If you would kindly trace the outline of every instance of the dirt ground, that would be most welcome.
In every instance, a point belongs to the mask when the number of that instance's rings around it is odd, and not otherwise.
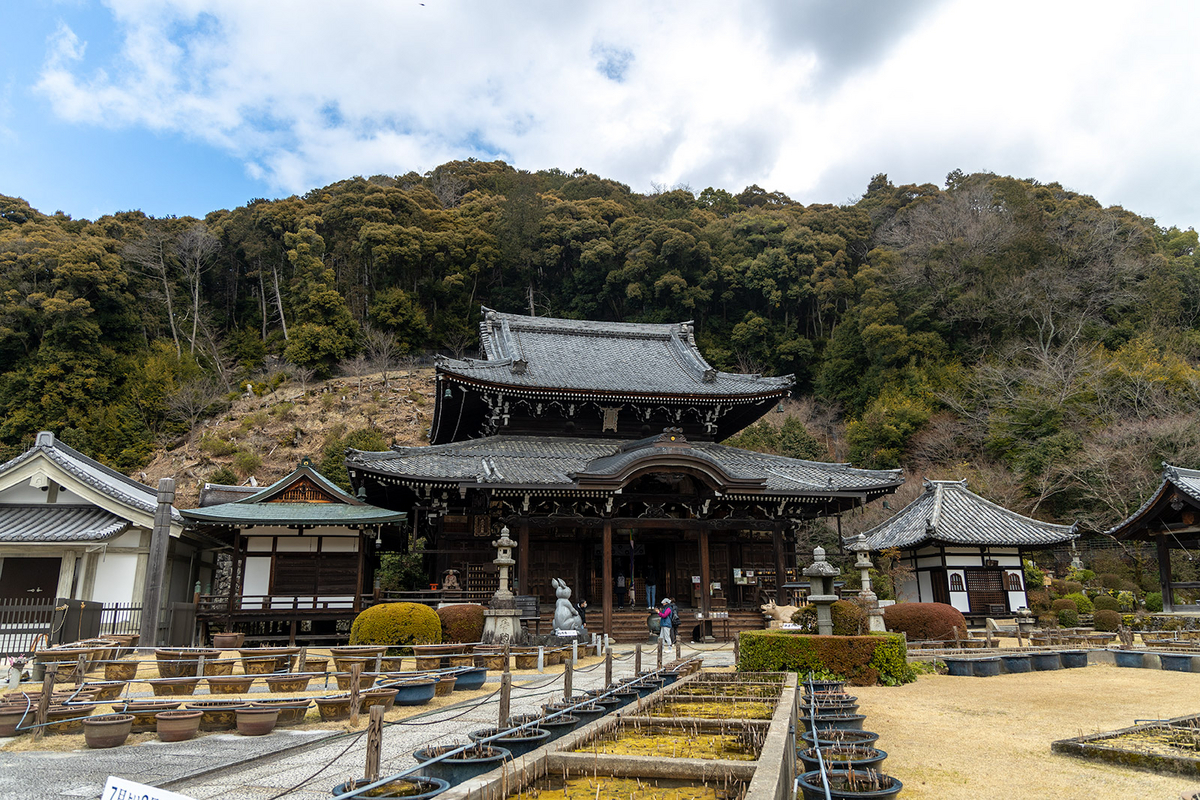
[[[905,799],[996,797],[1095,800],[1099,798],[1149,798],[1175,800],[1186,790],[1200,790],[1200,777],[1192,779],[1133,770],[1052,753],[1050,745],[1054,740],[1130,726],[1136,720],[1165,718],[1200,712],[1200,675],[1145,669],[1128,669],[1099,665],[1086,668],[980,678],[924,675],[915,683],[900,687],[856,687],[850,690],[859,697],[860,712],[868,715],[863,727],[881,734],[877,746],[889,753],[883,771],[903,781]]]

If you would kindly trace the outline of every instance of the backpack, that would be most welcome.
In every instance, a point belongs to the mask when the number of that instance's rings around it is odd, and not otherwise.
[[[679,617],[675,608],[672,605],[670,616],[670,623],[672,628],[678,628],[679,624]]]

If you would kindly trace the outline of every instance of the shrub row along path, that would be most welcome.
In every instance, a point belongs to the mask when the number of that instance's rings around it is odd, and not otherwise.
[[[206,735],[186,742],[162,743],[153,738],[136,746],[128,745],[109,750],[27,750],[25,745],[0,749],[0,797],[45,800],[64,798],[98,798],[109,774],[150,785],[161,786],[197,800],[216,798],[327,800],[334,785],[361,776],[364,762],[366,714],[358,731],[347,736],[345,722],[302,731],[282,729],[262,737],[244,737],[234,733]],[[485,687],[468,700],[430,711],[425,707],[413,707],[411,717],[385,728],[381,763],[383,774],[395,773],[416,763],[410,753],[429,744],[465,741],[468,732],[498,724],[500,673],[490,672]],[[512,714],[539,712],[541,705],[562,698],[563,668],[560,664],[540,674],[535,671],[513,671]],[[575,693],[604,685],[603,658],[582,658],[573,679]],[[633,646],[614,646],[614,680],[633,675]],[[709,667],[733,664],[731,644],[699,646]],[[655,665],[655,650],[647,645],[643,654],[643,670]],[[48,736],[42,741],[52,748],[56,737]],[[694,655],[693,646],[684,646],[684,656]]]
[[[1126,727],[1138,720],[1167,718],[1200,712],[1200,675],[1148,669],[1127,669],[1095,664],[1087,668],[1005,675],[986,678],[923,675],[914,683],[899,687],[848,687],[858,697],[867,728],[880,734],[879,747],[889,753],[883,771],[902,780],[904,800],[980,797],[1051,798],[1058,800],[1094,800],[1098,798],[1178,798],[1185,789],[1200,790],[1200,780],[1134,770],[1052,753],[1049,745],[1056,740]]]

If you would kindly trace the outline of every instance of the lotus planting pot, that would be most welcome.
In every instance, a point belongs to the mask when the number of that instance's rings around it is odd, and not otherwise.
[[[887,752],[868,746],[829,746],[821,745],[820,756],[826,769],[878,770],[887,757]],[[817,753],[817,746],[804,749],[798,749],[797,754],[803,765],[806,772],[820,769]]]
[[[423,764],[422,773],[429,777],[441,778],[453,786],[494,769],[512,757],[508,750],[501,747],[486,745],[477,745],[463,752],[436,762],[430,760],[438,756],[458,749],[459,745],[443,745],[418,749],[412,754],[419,764]]]
[[[45,729],[46,733],[61,734],[79,733],[83,728],[83,720],[90,717],[96,706],[92,704],[67,704],[50,707],[47,713],[47,725]]]
[[[236,659],[214,659],[205,663],[204,668],[204,672],[205,676],[225,676],[232,675],[234,666],[237,661]]]
[[[155,716],[157,735],[160,740],[166,742],[173,742],[189,740],[195,737],[199,729],[203,715],[203,711],[198,709],[182,709],[157,712]]]
[[[32,724],[35,706],[22,704],[7,704],[0,707],[0,737],[8,737],[17,735],[17,727]]]
[[[345,691],[349,690],[351,683],[351,673],[340,673],[334,673],[335,679],[340,690]],[[360,689],[365,689],[373,686],[377,676],[373,673],[364,673],[360,674],[358,681]]]
[[[1000,657],[1005,669],[1009,673],[1027,673],[1032,670],[1031,657],[1027,654],[1000,655]]]
[[[395,700],[395,705],[406,706],[423,705],[433,699],[436,693],[437,680],[431,679],[409,681],[395,685],[398,691]]]
[[[864,747],[873,746],[879,737],[878,733],[862,730],[829,729],[825,730],[818,730],[815,734],[811,731],[807,730],[801,732],[802,748],[815,746],[818,742],[822,746],[845,747]]]
[[[201,678],[178,678],[158,679],[147,681],[156,696],[176,696],[193,695]]]
[[[536,749],[549,741],[551,736],[550,732],[533,726],[514,731],[509,735],[492,740],[489,744],[503,748],[509,751],[513,758],[518,758]],[[502,731],[496,728],[486,728],[468,734],[471,741],[476,741],[493,736]]]
[[[830,791],[828,797],[832,800],[885,800],[896,797],[902,789],[902,784],[898,779],[870,770],[832,770],[827,772]],[[802,774],[798,779],[804,800],[825,800],[826,796],[820,770]]]
[[[84,691],[89,690],[94,691],[93,699],[100,701],[107,701],[117,699],[126,686],[126,681],[116,680],[112,681],[84,683]]]
[[[116,661],[106,663],[104,673],[106,681],[127,681],[135,679],[139,664],[135,661]]]
[[[360,711],[366,714],[371,706],[378,705],[382,706],[385,712],[389,711],[393,708],[399,689],[395,687],[380,687],[362,692],[360,696]]]
[[[310,673],[324,673],[330,660],[327,658],[318,658],[306,657],[302,666],[304,671]]]
[[[191,710],[199,710],[203,712],[200,725],[200,731],[224,731],[233,730],[236,726],[236,712],[238,708],[249,707],[247,702],[235,700],[207,700],[187,703],[185,707]]]
[[[265,676],[265,680],[271,692],[276,693],[296,693],[305,691],[312,676],[311,675],[290,673],[292,674],[278,674]]]
[[[162,712],[177,709],[182,704],[178,701],[130,701],[125,703],[114,703],[111,707],[114,712],[130,714],[134,716],[132,731],[136,734],[156,730],[156,715]]]
[[[453,692],[457,681],[457,676],[450,674],[443,674],[437,680],[435,691],[435,696],[448,696]]]
[[[211,676],[206,679],[208,684],[210,694],[243,694],[248,692],[255,679],[255,675],[233,675],[231,676]]]
[[[481,688],[484,684],[486,680],[487,672],[487,668],[474,668],[462,671],[456,674],[455,690],[473,690]]]
[[[1115,663],[1117,667],[1126,668],[1143,668],[1145,659],[1145,653],[1140,651],[1136,651],[1114,650],[1113,653]]]
[[[276,727],[288,727],[303,723],[309,709],[312,705],[312,701],[305,699],[282,699],[274,700],[255,701],[252,705],[257,706],[278,708],[279,714],[276,723]]]
[[[332,698],[315,697],[321,721],[325,722],[336,721],[350,718],[350,697],[346,695]]]
[[[119,746],[124,744],[131,732],[134,719],[132,714],[115,714],[83,719],[83,726],[85,741],[88,747],[94,749],[105,749]]]
[[[333,796],[347,795],[351,798],[404,798],[404,800],[430,800],[450,787],[448,782],[440,778],[410,776],[397,779],[374,789],[357,792],[357,788],[369,786],[374,782],[363,779],[339,784],[332,789]]]
[[[213,647],[225,650],[232,650],[241,648],[244,642],[245,637],[245,633],[218,633],[213,635]]]
[[[263,706],[248,706],[236,708],[236,726],[239,734],[246,736],[259,736],[271,733],[275,728],[279,712],[279,708]]]

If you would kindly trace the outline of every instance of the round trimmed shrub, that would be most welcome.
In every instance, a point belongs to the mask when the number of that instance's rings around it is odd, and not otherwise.
[[[1082,593],[1083,589],[1083,585],[1080,581],[1074,580],[1064,580],[1065,595],[1069,596],[1076,593]]]
[[[1056,613],[1062,610],[1070,610],[1078,613],[1078,607],[1075,600],[1070,598],[1061,598],[1051,603],[1051,611]]]
[[[441,625],[437,612],[421,603],[380,603],[363,611],[355,618],[351,628],[350,644],[386,645],[392,649],[415,644],[441,644]]]
[[[1120,611],[1120,604],[1117,598],[1110,595],[1105,594],[1103,595],[1098,595],[1093,601],[1094,612],[1098,613],[1101,611]]]
[[[1056,628],[1058,625],[1058,619],[1056,613],[1048,613],[1037,616],[1037,624],[1039,628],[1047,629]]]
[[[1150,592],[1145,595],[1144,605],[1147,611],[1154,613],[1162,612],[1164,607],[1162,593],[1160,592]]]
[[[1060,609],[1057,613],[1057,618],[1060,626],[1069,628],[1078,626],[1079,622],[1078,612],[1072,608],[1068,607]]]
[[[1067,595],[1066,599],[1070,599],[1075,601],[1076,609],[1079,614],[1090,614],[1094,609],[1093,601],[1084,594],[1080,592]]]
[[[1121,623],[1121,615],[1119,611],[1111,609],[1099,609],[1094,612],[1093,621],[1095,631],[1113,632],[1117,631]]]
[[[901,603],[883,608],[885,626],[889,631],[902,632],[906,634],[909,640],[941,640],[954,638],[956,628],[959,636],[965,636],[967,629],[966,620],[962,613],[950,605],[939,603]]]
[[[1049,593],[1044,590],[1031,590],[1027,592],[1027,599],[1030,610],[1039,615],[1050,610],[1051,606],[1051,601]]]
[[[485,622],[484,606],[476,604],[454,604],[437,609],[437,615],[440,620],[443,640],[447,642],[464,643],[472,643],[481,641]]]
[[[837,600],[830,606],[834,636],[853,636],[862,635],[866,629],[866,613],[854,602],[843,600]],[[795,612],[792,617],[792,622],[800,625],[805,632],[817,633],[817,625],[816,606],[810,604]]]

